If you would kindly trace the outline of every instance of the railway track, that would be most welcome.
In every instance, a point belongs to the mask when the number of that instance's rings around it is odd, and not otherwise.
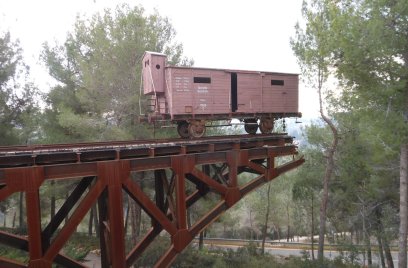
[[[283,146],[292,144],[294,138],[284,133],[272,133],[274,134],[254,135],[240,135],[218,136],[212,136],[200,139],[192,139],[188,140],[179,138],[173,139],[147,140],[99,142],[85,143],[59,144],[22,146],[6,146],[0,147],[0,168],[40,165],[48,165],[102,161],[136,158],[141,158],[207,152],[227,151],[234,149],[246,149],[267,146]]]
[[[15,193],[23,193],[26,201],[26,214],[28,230],[27,238],[0,231],[0,243],[27,251],[30,258],[29,262],[38,267],[51,267],[51,263],[57,263],[65,267],[85,267],[84,265],[66,257],[60,252],[85,216],[96,203],[99,208],[101,259],[103,263],[112,263],[112,267],[130,267],[163,230],[171,236],[171,243],[166,251],[158,260],[155,267],[167,267],[182,250],[205,228],[231,207],[255,189],[302,164],[305,159],[296,156],[298,152],[292,137],[284,133],[258,135],[213,136],[200,139],[177,139],[122,141],[64,144],[0,147],[0,201],[5,200]],[[125,197],[138,203],[151,219],[152,227],[139,243],[133,245],[129,253],[125,251],[124,204]],[[42,197],[39,192],[47,180],[71,180],[76,183],[59,210],[50,220],[46,227],[42,229],[41,207]],[[210,192],[218,196],[216,204],[190,227],[187,223],[187,210]],[[144,176],[144,171],[149,171],[154,179],[154,196],[153,200],[133,179],[131,175]],[[27,267],[13,260],[0,257],[0,267]],[[238,175],[245,172],[256,174],[248,181],[238,180]],[[193,192],[187,191],[187,182],[192,186]],[[276,161],[277,157],[284,161]]]

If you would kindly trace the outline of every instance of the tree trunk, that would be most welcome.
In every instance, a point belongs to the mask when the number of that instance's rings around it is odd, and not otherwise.
[[[18,212],[14,211],[12,223],[12,228],[15,228],[16,220],[16,213]]]
[[[99,236],[98,232],[99,234],[98,218],[96,204],[95,205],[91,207],[90,212],[88,224],[88,236],[93,236],[93,230],[95,230],[96,236],[97,237]]]
[[[131,237],[132,244],[135,245],[140,234],[141,222],[141,211],[140,207],[137,203],[132,200],[132,202],[130,202],[130,217]]]
[[[383,246],[381,236],[377,231],[377,233],[378,249],[380,257],[381,267],[384,268],[386,267],[385,264],[383,250]]]
[[[385,236],[383,239],[383,243],[385,255],[387,263],[387,267],[390,268],[394,268],[393,260],[391,252],[389,245],[388,239]]]
[[[64,221],[65,219],[65,224],[67,224],[69,217],[69,213],[67,213],[65,218]],[[69,197],[69,192],[67,191],[65,195],[65,199],[66,201]]]
[[[204,244],[204,231],[202,231],[201,233],[200,231],[199,238],[199,250],[203,250]]]
[[[93,233],[93,222],[94,212],[93,207],[91,207],[89,216],[88,227],[88,236],[90,236],[91,237]]]
[[[314,196],[312,192],[312,196],[311,213],[311,254],[313,262],[315,260],[314,251]]]
[[[24,203],[23,205],[24,193],[22,192],[20,192],[19,197],[19,227],[21,231],[25,229],[24,218]]]
[[[51,219],[55,216],[56,212],[56,205],[55,188],[55,181],[53,180],[51,180],[51,186],[52,190],[50,204],[50,215]]]
[[[371,268],[372,266],[372,256],[371,245],[369,233],[367,233],[366,241],[367,251],[367,260],[368,268]]]
[[[99,237],[99,229],[98,214],[97,205],[96,202],[93,206],[94,215],[93,220],[94,218],[94,227],[96,235],[96,237],[100,238]]]
[[[287,219],[287,242],[289,242],[290,238],[290,218],[289,207],[289,203],[288,201],[286,205]]]
[[[394,268],[392,257],[387,236],[385,233],[384,227],[382,223],[382,212],[380,207],[377,207],[375,211],[376,219],[377,235],[379,242],[379,247],[381,243],[381,245],[382,251],[381,249],[380,255],[382,258],[381,264],[382,262],[383,267],[385,267],[384,260],[383,251],[385,252],[385,256],[387,263],[388,268]]]
[[[249,240],[250,238],[252,241],[253,237],[253,230],[252,215],[252,211],[250,207],[249,211],[249,215],[250,227],[250,236]]]
[[[321,201],[320,212],[319,234],[318,247],[318,260],[321,261],[323,260],[324,248],[324,240],[326,223],[327,215],[327,207],[328,201],[329,185],[330,179],[332,175],[334,167],[334,152],[337,146],[337,136],[333,142],[333,146],[329,150],[327,158],[327,164],[325,174],[323,180],[323,196]]]
[[[320,69],[318,77],[319,80],[318,89],[320,112],[321,117],[324,121],[330,128],[333,135],[333,139],[331,147],[327,149],[327,153],[326,168],[325,173],[323,179],[323,196],[321,201],[320,212],[319,235],[318,256],[318,260],[322,262],[324,255],[324,239],[326,222],[327,214],[327,208],[329,188],[329,184],[334,168],[334,155],[336,151],[338,143],[338,133],[337,129],[331,119],[324,114],[322,95],[323,77]]]
[[[137,208],[138,205],[132,200],[129,205],[130,205],[130,221],[131,233],[131,237],[132,245],[136,245],[140,229],[140,219],[139,214]]]
[[[137,240],[140,234],[141,226],[141,207],[135,202],[130,198],[129,199],[130,212],[129,214],[130,220],[131,236],[131,240],[134,246],[137,242]],[[141,177],[137,179],[134,180],[136,184],[140,185],[140,186],[143,191],[143,186],[141,182],[143,180],[144,176],[144,172],[142,172]]]
[[[408,219],[408,159],[408,144],[401,145],[400,164],[400,214],[399,239],[399,243],[398,268],[407,268],[407,241]]]
[[[363,231],[362,229],[363,240],[365,244],[367,255],[367,263],[369,268],[372,267],[372,257],[371,248],[370,235],[366,227],[366,210],[365,205],[363,202],[362,213],[362,223]],[[363,265],[365,265],[365,253],[364,256],[364,260]]]
[[[271,183],[268,184],[267,195],[267,205],[265,219],[264,224],[262,230],[262,240],[261,253],[264,254],[265,250],[265,244],[267,233],[269,217],[270,205],[270,197]]]
[[[125,217],[124,230],[125,235],[127,235],[128,231],[129,221],[130,215],[129,217],[130,211],[130,206],[131,198],[128,194],[127,199],[127,204]]]
[[[188,208],[186,212],[187,216],[186,214],[187,222],[187,227],[190,229],[192,225],[192,221],[191,216],[192,218],[191,214],[191,210],[189,209]],[[225,227],[224,228],[224,235],[225,233]],[[223,225],[225,226],[225,224]]]

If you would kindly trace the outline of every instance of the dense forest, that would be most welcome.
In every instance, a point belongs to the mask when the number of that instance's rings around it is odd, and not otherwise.
[[[206,237],[230,238],[263,241],[260,252],[249,246],[236,255],[224,255],[224,262],[218,258],[223,254],[185,253],[184,260],[189,261],[188,254],[197,254],[207,266],[222,267],[249,265],[248,260],[260,262],[266,240],[307,243],[303,265],[311,267],[324,262],[323,250],[331,245],[339,245],[345,250],[340,265],[364,264],[369,266],[394,267],[391,250],[399,250],[398,263],[401,268],[407,267],[408,187],[408,2],[399,0],[304,0],[302,12],[304,20],[295,26],[296,33],[289,42],[299,62],[302,80],[308,89],[319,92],[320,116],[297,130],[297,138],[302,141],[299,149],[307,161],[301,167],[257,190],[226,213],[203,233]],[[139,101],[141,58],[146,50],[166,53],[171,64],[192,65],[194,61],[184,56],[182,44],[176,40],[175,30],[168,19],[157,13],[147,15],[142,7],[120,6],[113,10],[108,9],[89,18],[79,17],[63,43],[44,43],[42,53],[39,57],[55,83],[51,88],[39,88],[30,81],[30,68],[24,62],[20,45],[10,32],[0,32],[0,145],[56,143],[91,141],[142,139],[150,137],[171,137],[177,135],[174,130],[155,130],[135,120],[145,100]],[[26,230],[24,196],[20,193],[0,203],[1,228],[11,228],[22,234]],[[64,181],[52,181],[42,186],[42,216],[46,218],[53,215],[64,200],[71,185]],[[145,231],[149,217],[133,202],[129,202],[125,220],[130,240],[136,240]],[[79,236],[97,237],[97,209],[95,205],[77,231]],[[204,204],[188,212],[192,219],[206,209]],[[140,180],[147,192],[151,186],[150,173]],[[373,263],[373,255],[379,256],[379,263]],[[179,260],[175,266],[185,267]],[[294,261],[293,268],[302,265]],[[222,129],[227,135],[232,130]],[[247,260],[238,259],[248,255]],[[316,255],[310,248],[318,250]]]

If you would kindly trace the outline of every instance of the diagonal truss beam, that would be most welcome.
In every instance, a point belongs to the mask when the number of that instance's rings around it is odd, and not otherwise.
[[[156,148],[144,147],[137,144],[128,145],[112,144],[113,148],[103,149],[112,145],[108,143],[98,145],[97,149],[80,153],[69,151],[70,146],[57,146],[54,163],[52,148],[46,147],[51,153],[29,157],[25,155],[0,156],[0,202],[15,192],[25,192],[27,210],[28,234],[27,238],[0,231],[0,243],[29,252],[29,267],[38,267],[51,268],[53,263],[66,267],[86,267],[83,265],[59,253],[93,205],[97,202],[99,208],[101,261],[103,268],[131,267],[162,231],[167,232],[172,240],[168,250],[157,260],[155,267],[168,267],[185,247],[202,231],[223,213],[252,191],[282,174],[299,166],[304,162],[304,158],[296,158],[297,148],[287,136],[277,137],[266,136],[243,138],[238,136],[235,140],[187,141],[180,146],[173,143]],[[82,179],[56,214],[44,228],[41,227],[40,202],[39,190],[44,180],[78,178]],[[125,239],[123,193],[127,193],[133,201],[137,202],[152,220],[151,230],[125,253]],[[210,192],[217,194],[221,198],[210,211],[190,226],[187,220],[187,210]],[[153,170],[155,196],[152,200],[130,177],[131,172],[143,172]],[[26,264],[0,257],[0,267],[27,267]],[[238,175],[244,172],[250,172],[258,175],[246,184],[239,184]],[[291,155],[293,159],[276,166],[276,159]],[[191,181],[196,188],[188,194],[186,180]],[[63,224],[63,220],[68,216],[68,221]]]

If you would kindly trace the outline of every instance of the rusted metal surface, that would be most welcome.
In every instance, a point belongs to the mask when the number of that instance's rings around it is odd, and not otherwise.
[[[51,268],[54,262],[63,267],[86,267],[62,254],[61,250],[68,241],[86,215],[94,205],[98,203],[101,259],[102,267],[110,267],[119,268],[132,266],[160,234],[168,234],[170,244],[168,248],[156,262],[156,267],[168,267],[185,247],[204,229],[228,209],[253,190],[303,163],[303,158],[297,156],[297,150],[292,138],[286,135],[261,135],[249,136],[213,137],[201,140],[173,140],[51,145],[28,147],[0,147],[0,203],[14,193],[23,192],[26,199],[28,232],[26,237],[0,231],[0,243],[28,252],[28,263],[21,263],[0,256],[0,267],[38,267]],[[40,224],[46,220],[41,217],[39,191],[46,180],[70,180],[79,178],[78,182],[56,214],[44,227]],[[131,201],[137,203],[152,220],[151,229],[127,250],[125,246],[124,210],[125,196],[129,196]],[[190,223],[187,219],[188,210],[210,192],[219,196],[219,201],[210,211],[195,222]],[[153,200],[131,176],[150,171],[154,179],[154,197]],[[258,175],[246,184],[240,185],[237,178],[243,172],[253,173]],[[282,164],[278,166],[275,159],[284,156],[294,156]]]

